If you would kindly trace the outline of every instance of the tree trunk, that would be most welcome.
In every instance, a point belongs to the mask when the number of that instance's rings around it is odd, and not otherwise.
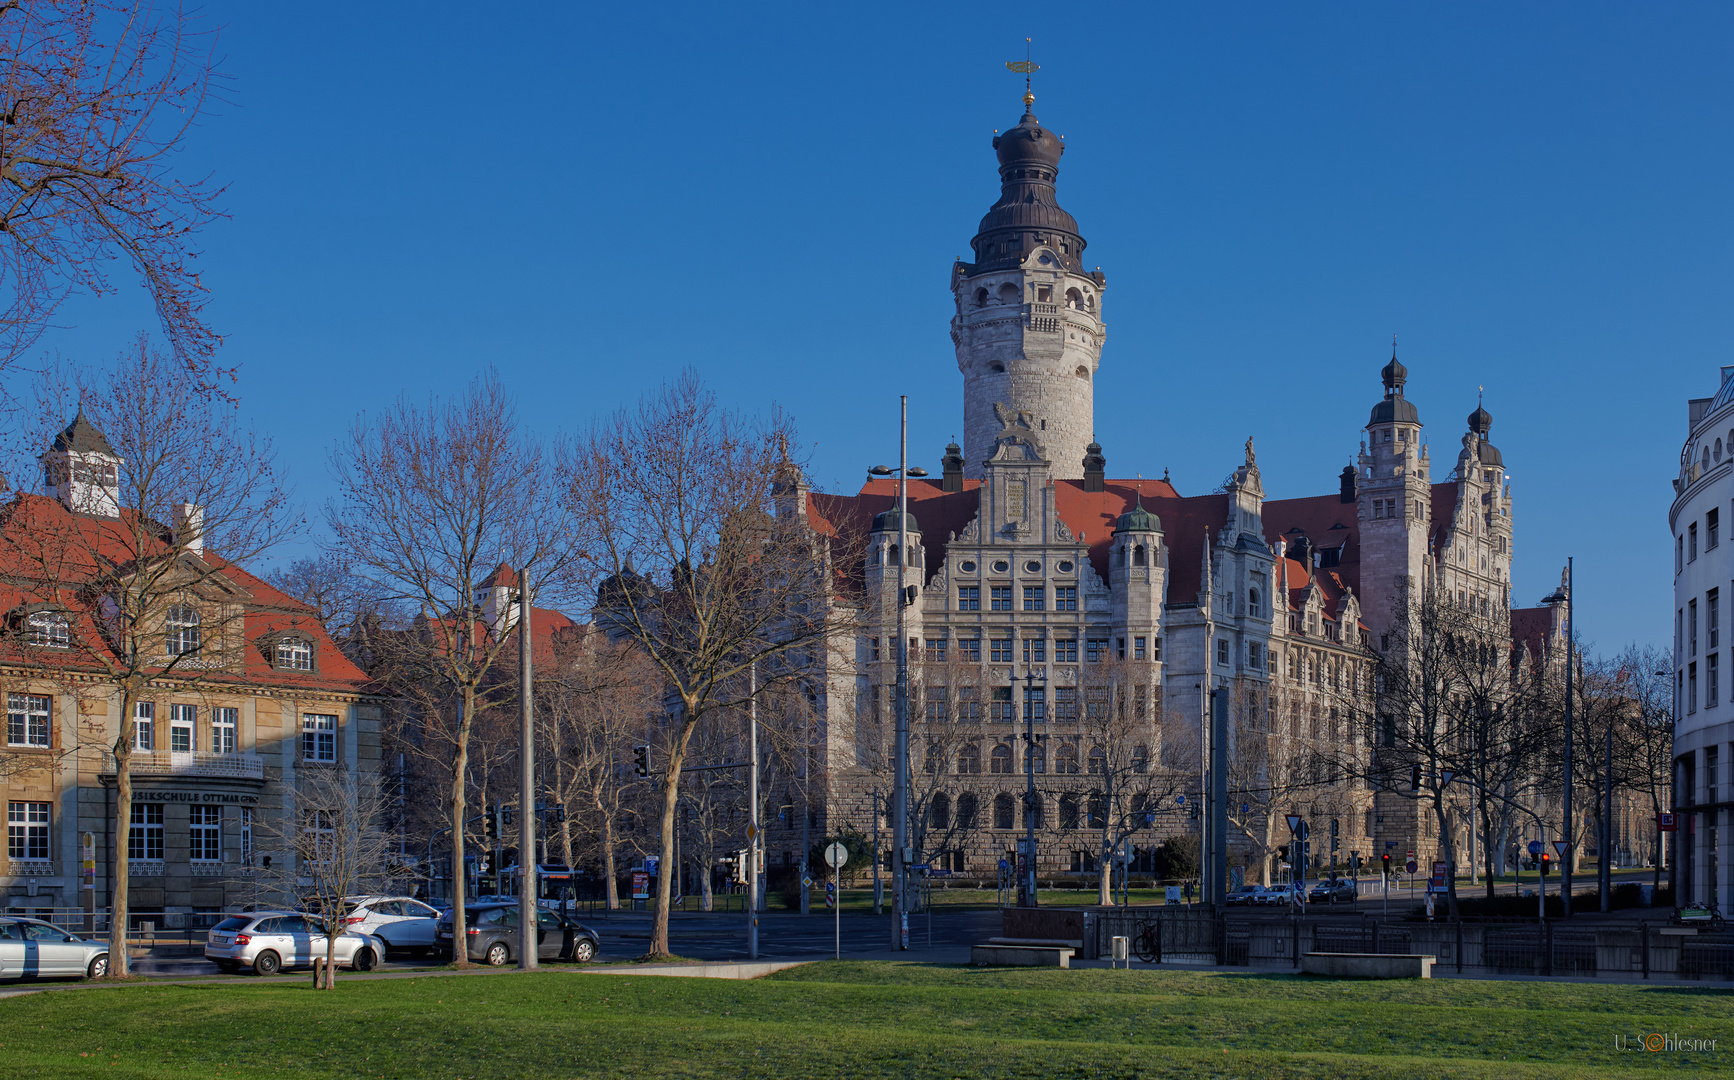
[[[453,964],[459,968],[469,966],[465,912],[466,871],[464,862],[465,850],[466,786],[468,757],[467,752],[470,729],[473,718],[474,688],[467,685],[462,688],[461,707],[463,711],[459,722],[453,766],[450,796],[452,828],[452,866]]]
[[[605,899],[606,909],[610,911],[618,910],[619,903],[617,883],[617,870],[615,850],[615,842],[612,816],[605,813],[602,817],[602,828],[603,862],[605,877]]]
[[[341,905],[335,913],[328,913],[326,917],[326,925],[327,949],[323,977],[323,988],[329,990],[335,989],[335,945],[337,935],[342,932],[343,922]]]
[[[1111,875],[1112,871],[1112,853],[1105,852],[1099,862],[1099,905],[1104,906],[1113,906]]]
[[[1455,844],[1454,831],[1449,808],[1444,805],[1442,795],[1436,797],[1434,807],[1439,833],[1441,847],[1440,858],[1446,865],[1448,912],[1449,918],[1454,921],[1459,918],[1458,903],[1455,880]]]
[[[699,860],[699,872],[701,879],[701,910],[708,912],[713,911],[713,898],[711,862],[708,858]]]
[[[678,738],[671,747],[664,779],[663,803],[660,827],[660,851],[656,909],[654,915],[647,957],[670,956],[668,933],[671,886],[674,869],[675,819],[679,793],[678,784],[686,747],[692,733],[695,722],[687,710]]]
[[[108,978],[126,978],[131,973],[128,952],[128,906],[130,810],[132,794],[130,767],[132,741],[131,695],[123,693],[120,732],[114,744],[114,754],[116,762],[116,801],[113,832],[115,839],[111,893]]]

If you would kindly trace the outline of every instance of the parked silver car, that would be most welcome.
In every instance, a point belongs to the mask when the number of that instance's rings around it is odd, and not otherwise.
[[[380,937],[388,950],[406,950],[418,955],[428,952],[435,943],[435,928],[441,911],[418,900],[403,896],[359,896],[345,898],[346,910],[345,922],[349,930]]]
[[[270,911],[235,915],[220,922],[208,932],[204,955],[226,973],[250,966],[256,974],[269,975],[285,968],[308,967],[326,956],[328,940],[317,919],[294,912]],[[384,955],[385,943],[374,935],[344,930],[335,942],[335,963],[363,972],[376,966]]]
[[[106,942],[88,941],[43,921],[25,918],[0,918],[0,978],[9,979],[57,976],[81,976],[99,978],[107,975],[109,952]]]

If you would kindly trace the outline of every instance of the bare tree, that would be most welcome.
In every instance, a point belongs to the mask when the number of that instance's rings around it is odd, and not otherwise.
[[[319,923],[327,941],[322,988],[335,988],[335,942],[344,931],[347,897],[393,891],[396,880],[407,875],[406,867],[392,856],[393,839],[384,825],[387,807],[375,774],[344,770],[300,776],[294,793],[292,811],[269,821],[261,836],[264,848],[274,855],[271,869],[254,871],[265,880],[260,883],[279,896],[284,907],[303,906],[308,921]]]
[[[1306,736],[1302,712],[1305,694],[1292,689],[1288,698],[1277,697],[1274,690],[1268,702],[1248,701],[1246,688],[1241,688],[1231,708],[1229,765],[1229,823],[1252,843],[1260,864],[1261,885],[1271,885],[1271,860],[1287,830],[1286,817],[1321,790],[1319,780],[1321,759],[1318,750]]]
[[[162,8],[141,0],[8,0],[0,6],[0,103],[4,124],[0,147],[0,353],[0,368],[33,347],[66,297],[73,292],[110,293],[112,263],[128,264],[151,297],[170,350],[199,392],[209,393],[231,372],[212,363],[221,339],[205,320],[206,289],[194,264],[193,238],[214,218],[222,189],[207,179],[178,175],[171,164],[200,117],[207,114],[217,80],[214,30],[198,28],[193,12],[178,4]]]
[[[1154,825],[1159,802],[1187,790],[1196,756],[1187,752],[1188,740],[1176,733],[1169,746],[1164,744],[1162,688],[1148,665],[1136,661],[1104,660],[1079,668],[1077,696],[1079,738],[1073,747],[1062,743],[1053,750],[1056,772],[1074,774],[1082,757],[1084,769],[1083,795],[1086,825],[1094,834],[1100,904],[1112,904],[1112,863],[1121,846]],[[1058,716],[1055,732],[1065,729],[1067,717]],[[1062,809],[1061,824],[1064,828],[1067,816]]]
[[[818,694],[832,637],[853,624],[833,598],[837,566],[852,565],[836,550],[840,540],[815,535],[787,490],[800,484],[788,453],[793,431],[781,416],[759,426],[721,409],[691,372],[588,431],[564,463],[562,485],[569,510],[583,524],[587,565],[607,580],[597,597],[597,617],[609,631],[632,639],[661,673],[673,705],[661,775],[660,865],[671,869],[681,771],[695,730],[714,716],[729,716],[744,705],[748,670],[757,667],[759,687],[794,681]],[[647,956],[667,955],[670,872],[658,878],[658,900]],[[777,513],[778,494],[785,494],[785,512]]]
[[[1659,825],[1660,815],[1671,807],[1674,727],[1673,707],[1672,656],[1652,646],[1629,646],[1619,657],[1616,678],[1628,700],[1622,723],[1615,728],[1615,754],[1625,790],[1649,808],[1652,827]],[[1658,829],[1654,834],[1654,888],[1660,889],[1664,851],[1662,835]]]
[[[38,414],[47,419],[79,412],[72,425],[52,436],[45,477],[60,498],[19,494],[7,507],[0,552],[33,611],[26,630],[56,647],[36,650],[31,658],[40,671],[87,683],[79,693],[91,696],[90,677],[111,688],[117,708],[113,729],[100,736],[110,741],[116,776],[110,975],[125,977],[132,755],[155,750],[154,726],[134,714],[148,687],[165,683],[188,688],[243,672],[249,576],[239,568],[287,536],[295,521],[268,442],[239,430],[226,410],[212,404],[194,376],[178,360],[152,350],[144,337],[109,370],[93,370],[78,384],[45,382]]]
[[[450,825],[455,939],[463,941],[465,828],[472,734],[479,711],[516,693],[516,683],[499,663],[509,640],[510,603],[492,607],[476,591],[492,570],[510,568],[497,582],[511,602],[522,587],[535,596],[572,573],[573,528],[551,490],[540,448],[519,431],[513,404],[496,376],[488,372],[452,401],[433,401],[423,408],[404,398],[380,413],[360,418],[332,459],[339,493],[325,514],[335,544],[381,599],[406,604],[420,611],[410,631],[373,640],[370,647],[388,652],[381,676],[418,702],[419,747],[448,772],[446,808]],[[460,948],[456,963],[467,965]]]

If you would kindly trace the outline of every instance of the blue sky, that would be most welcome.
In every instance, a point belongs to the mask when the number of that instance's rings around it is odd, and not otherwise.
[[[852,490],[866,466],[895,456],[897,395],[911,395],[911,454],[931,468],[961,424],[961,385],[948,335],[948,271],[998,192],[990,132],[1016,123],[1022,82],[1002,67],[1035,38],[1037,115],[1068,139],[1059,190],[1109,280],[1103,312],[1110,331],[1097,386],[1097,432],[1115,475],[1171,473],[1183,495],[1210,490],[1255,435],[1270,497],[1326,493],[1352,458],[1394,333],[1443,477],[1482,384],[1517,497],[1516,599],[1527,604],[1552,589],[1567,554],[1577,555],[1580,631],[1601,649],[1664,638],[1671,593],[1666,516],[1689,397],[1712,394],[1733,335],[1727,300],[1734,275],[1729,55],[1734,9],[1723,5],[896,5],[262,4],[212,0],[233,99],[199,128],[182,164],[230,182],[229,219],[208,231],[201,262],[228,362],[242,366],[240,420],[273,434],[310,508],[329,493],[328,449],[358,415],[404,391],[450,393],[490,363],[519,391],[523,421],[538,432],[572,431],[691,364],[733,405],[791,411],[811,445],[813,479]],[[150,318],[131,295],[71,305],[48,346],[83,362],[111,358]]]

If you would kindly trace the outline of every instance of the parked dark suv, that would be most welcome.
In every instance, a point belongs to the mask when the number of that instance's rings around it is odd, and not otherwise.
[[[516,960],[519,943],[519,905],[514,903],[488,903],[466,908],[465,917],[469,960],[501,967]],[[594,958],[599,948],[599,939],[596,933],[570,917],[543,908],[539,911],[538,957],[545,960],[562,959],[587,962]],[[449,957],[454,955],[452,940],[453,928],[450,910],[441,915],[435,931],[435,952]]]

